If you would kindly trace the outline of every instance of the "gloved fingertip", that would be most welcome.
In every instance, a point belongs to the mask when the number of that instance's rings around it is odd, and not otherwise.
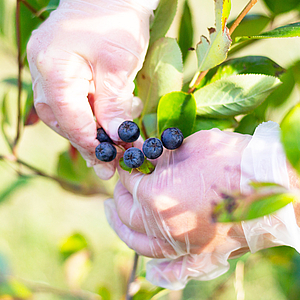
[[[114,175],[115,171],[115,164],[107,163],[105,164],[98,164],[93,166],[95,172],[98,177],[103,180],[107,180],[111,178]]]
[[[133,119],[137,118],[141,115],[143,108],[143,104],[142,100],[138,97],[134,96],[136,97],[133,97],[132,102],[132,112],[131,110],[132,117]]]
[[[116,142],[121,141],[118,134],[118,129],[122,122],[123,123],[125,120],[122,118],[114,118],[109,122],[107,130],[109,132],[107,132],[111,139]]]

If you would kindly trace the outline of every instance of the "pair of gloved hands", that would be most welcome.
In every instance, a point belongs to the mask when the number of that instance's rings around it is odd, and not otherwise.
[[[114,200],[108,200],[105,205],[108,221],[119,236],[127,245],[142,255],[158,258],[149,262],[147,278],[155,284],[174,289],[182,288],[190,278],[208,280],[216,277],[227,271],[228,267],[227,259],[249,251],[248,244],[241,224],[220,224],[211,222],[212,205],[221,199],[221,193],[240,189],[242,154],[252,137],[238,134],[211,130],[196,133],[186,139],[181,147],[175,151],[166,150],[163,155],[155,162],[156,168],[152,174],[146,176],[134,171],[131,175],[118,167],[120,180],[115,189]],[[95,158],[94,149],[99,143],[96,139],[97,123],[102,126],[114,141],[118,142],[117,129],[121,122],[135,117],[141,110],[141,104],[132,94],[134,87],[133,81],[144,60],[149,40],[149,19],[157,4],[158,0],[61,0],[59,7],[33,34],[28,44],[28,59],[33,81],[35,107],[40,118],[55,131],[69,140],[80,152],[87,162],[88,166],[93,166],[98,176],[103,179],[108,179],[113,175],[117,166],[117,160],[109,163],[102,163]]]

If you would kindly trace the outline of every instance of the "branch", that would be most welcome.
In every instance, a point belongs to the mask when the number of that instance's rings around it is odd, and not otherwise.
[[[135,280],[137,267],[139,255],[136,252],[134,256],[134,261],[132,270],[128,284],[127,288],[126,299],[127,300],[132,300],[133,296],[134,296],[132,292],[132,286]]]
[[[41,19],[42,21],[46,20],[46,18],[40,14],[41,13],[32,6],[25,0],[18,0],[21,2],[37,17]]]
[[[250,0],[249,2],[236,19],[233,24],[230,28],[229,31],[229,35],[231,35],[243,19],[251,9],[258,1],[259,0]],[[205,70],[207,71],[202,71],[199,75],[193,86],[188,90],[188,93],[192,93],[200,83],[203,78],[205,77],[209,70]]]

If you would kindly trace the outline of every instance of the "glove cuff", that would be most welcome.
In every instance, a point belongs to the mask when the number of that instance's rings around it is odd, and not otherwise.
[[[241,177],[240,188],[242,193],[247,193],[251,192],[251,187],[247,184],[251,181],[273,182],[289,188],[289,179],[286,162],[286,157],[280,141],[280,129],[278,124],[270,121],[258,126],[251,140],[243,153],[241,165]],[[247,242],[251,252],[253,253],[266,248],[283,245],[287,245],[293,247],[300,253],[300,229],[297,225],[294,209],[292,204],[290,204],[271,215],[266,216],[254,220],[241,222]]]

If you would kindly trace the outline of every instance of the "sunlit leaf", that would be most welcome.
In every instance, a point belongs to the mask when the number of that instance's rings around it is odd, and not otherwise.
[[[212,219],[217,222],[238,222],[246,220],[251,220],[271,214],[290,203],[298,200],[299,195],[291,192],[287,189],[277,184],[271,183],[260,184],[258,183],[251,195],[244,195],[239,193],[230,195],[226,194],[222,195],[223,200],[217,204],[215,206],[213,210]]]
[[[298,104],[287,114],[281,124],[282,133],[281,138],[285,152],[289,161],[300,175],[300,104]]]
[[[227,57],[227,53],[231,44],[231,40],[228,29],[226,25],[230,11],[231,4],[230,0],[215,0],[215,12],[216,28],[209,28],[209,39],[204,36],[201,36],[200,41],[196,48],[196,52],[198,61],[198,72],[204,71],[212,68],[224,61]],[[194,78],[197,78],[197,73],[196,75]]]
[[[187,56],[189,48],[192,47],[193,43],[193,31],[192,16],[188,3],[188,1],[186,0],[184,3],[183,13],[182,14],[179,28],[179,32],[178,43],[181,49],[183,62],[184,62]]]
[[[285,1],[279,0],[263,0],[267,6],[274,15],[276,15],[288,12],[295,9],[299,9],[300,6],[299,1],[300,0],[283,0]]]
[[[189,94],[182,92],[174,92],[164,95],[159,102],[157,113],[158,123],[158,136],[160,137],[163,131],[168,128],[172,127],[176,127],[180,129],[185,137],[189,136],[192,133],[194,125],[196,114],[196,103],[193,94]]]
[[[161,97],[166,94],[175,91],[180,91],[182,86],[183,74],[183,64],[180,49],[175,38],[161,38],[154,43],[148,51],[142,70],[138,74],[137,79],[138,91],[138,95],[144,103],[144,107],[143,114],[153,113],[156,112],[158,102]]]
[[[299,37],[300,37],[300,22],[296,23],[295,23],[282,26],[270,31],[262,33],[263,34],[258,35],[237,37],[236,40],[237,42],[254,39],[260,39],[279,38]]]
[[[206,118],[198,116],[197,115],[193,129],[193,133],[202,130],[209,130],[213,128],[218,128],[221,130],[227,129],[230,128],[234,128],[238,125],[237,121],[233,118],[220,119]]]
[[[149,45],[151,45],[157,40],[165,36],[172,23],[176,13],[177,8],[178,0],[161,0],[157,8],[154,13],[154,18],[151,24],[150,25],[150,40]]]
[[[198,90],[194,94],[197,105],[197,114],[202,116],[216,118],[222,118],[247,113],[251,111],[263,102],[268,95],[280,84],[280,80],[278,78],[270,76],[254,74],[246,74],[244,75],[234,75],[214,82]]]
[[[243,56],[245,57],[240,57],[227,60],[218,66],[210,70],[207,74],[202,82],[201,86],[203,86],[220,79],[228,77],[232,75],[243,74],[261,74],[273,76],[278,77],[284,73],[284,69],[275,62],[269,58],[264,56]]]
[[[130,173],[131,173],[133,169],[127,166],[124,162],[124,160],[122,156],[119,160],[119,164],[122,169],[129,172]]]

